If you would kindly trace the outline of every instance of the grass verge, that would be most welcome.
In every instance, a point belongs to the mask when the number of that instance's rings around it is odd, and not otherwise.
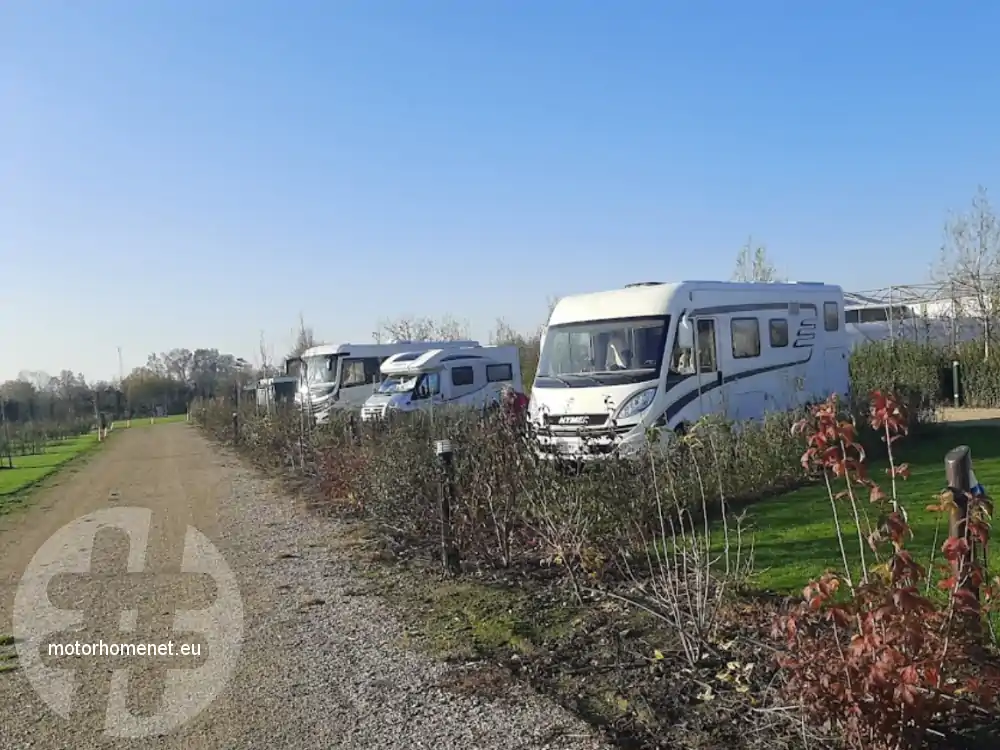
[[[654,746],[653,739],[666,745],[696,749],[752,746],[741,741],[741,717],[751,708],[745,696],[727,691],[716,677],[731,659],[758,663],[762,689],[772,674],[768,649],[749,646],[754,653],[726,651],[726,643],[740,643],[741,650],[750,642],[733,632],[720,632],[718,656],[707,658],[693,670],[683,659],[675,636],[655,617],[599,595],[579,602],[572,597],[558,568],[537,568],[467,574],[457,579],[444,576],[431,556],[394,557],[383,549],[372,557],[371,550],[379,546],[371,536],[363,541],[355,530],[352,544],[355,560],[369,559],[361,568],[367,584],[352,595],[376,595],[386,602],[403,624],[402,646],[421,650],[451,665],[439,684],[442,689],[499,701],[515,695],[519,684],[528,685],[594,726],[615,746],[632,750]],[[708,683],[715,683],[719,698],[711,703],[697,697]],[[760,613],[725,618],[728,623],[759,623]],[[693,679],[675,679],[682,670]]]
[[[50,443],[44,454],[25,456],[14,456],[14,469],[6,468],[0,470],[0,515],[23,503],[38,486],[68,464],[76,461],[89,453],[100,444],[95,433]]]

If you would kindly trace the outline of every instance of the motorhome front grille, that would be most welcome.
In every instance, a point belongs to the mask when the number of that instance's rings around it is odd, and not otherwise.
[[[378,406],[367,406],[362,408],[361,415],[363,420],[371,420],[383,418],[385,411],[385,407],[380,405]]]
[[[600,414],[566,415],[545,415],[544,420],[544,426],[565,429],[576,429],[606,425],[610,416],[607,412]]]

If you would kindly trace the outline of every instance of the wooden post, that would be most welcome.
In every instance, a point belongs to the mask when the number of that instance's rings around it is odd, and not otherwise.
[[[971,489],[971,474],[972,468],[971,449],[963,444],[951,450],[945,455],[945,466],[946,480],[954,500],[954,504],[951,508],[949,522],[949,537],[954,538],[966,538],[968,542],[968,551],[959,559],[952,562],[952,572],[961,586],[973,594],[979,602],[979,589],[968,578],[975,557],[974,540],[966,534],[969,509],[968,500]],[[970,626],[977,630],[981,627],[981,619],[978,614],[970,619]]]
[[[441,544],[442,564],[447,572],[453,575],[461,573],[460,559],[458,551],[454,544],[451,523],[451,507],[454,494],[453,459],[453,449],[449,440],[437,440],[435,446],[435,450],[440,466],[438,486],[441,529]]]

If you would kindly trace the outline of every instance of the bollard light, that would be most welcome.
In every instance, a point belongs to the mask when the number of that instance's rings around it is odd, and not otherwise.
[[[444,439],[435,441],[435,454],[440,458],[445,459],[450,457],[453,453],[453,448],[450,440]]]

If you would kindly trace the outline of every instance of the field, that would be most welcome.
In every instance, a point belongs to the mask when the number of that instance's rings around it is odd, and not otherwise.
[[[48,444],[44,453],[24,456],[14,456],[14,469],[5,468],[0,471],[0,513],[8,504],[11,497],[22,494],[28,489],[55,472],[63,465],[99,445],[96,432],[58,441],[53,441]]]
[[[763,588],[784,593],[798,593],[806,581],[817,577],[831,567],[842,567],[829,499],[824,486],[811,486],[760,502],[749,509],[748,517],[756,533],[756,583]],[[904,439],[896,443],[897,463],[909,463],[912,473],[908,480],[898,482],[899,499],[908,513],[914,536],[907,546],[922,564],[928,564],[930,549],[939,549],[947,532],[947,519],[926,510],[945,486],[943,457],[949,450],[959,445],[969,445],[972,449],[974,471],[979,481],[989,490],[1000,485],[1000,432],[997,427],[979,424],[938,427],[930,436],[918,439]],[[842,503],[840,517],[847,534],[845,542],[849,559],[858,560],[859,546],[855,525],[846,517],[848,506]],[[885,476],[886,462],[872,462],[872,476],[884,480],[883,485],[888,490],[889,484]]]

